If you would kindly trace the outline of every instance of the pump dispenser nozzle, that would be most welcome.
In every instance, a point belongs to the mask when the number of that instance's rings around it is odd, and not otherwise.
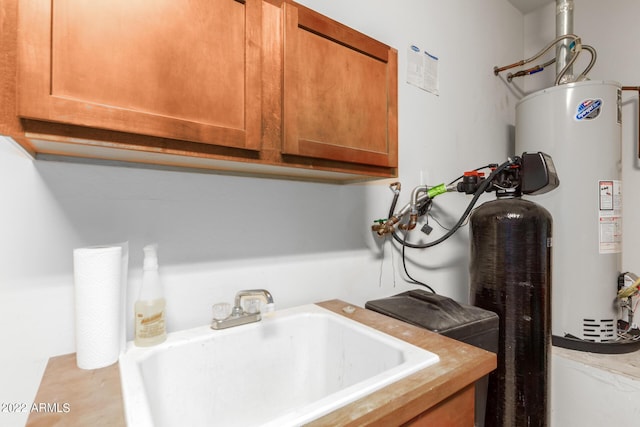
[[[144,255],[143,270],[153,270],[158,269],[158,259],[157,252],[158,244],[149,244],[143,248]]]

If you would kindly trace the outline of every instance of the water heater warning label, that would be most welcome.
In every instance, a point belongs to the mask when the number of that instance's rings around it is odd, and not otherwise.
[[[602,105],[602,99],[587,99],[580,103],[577,109],[576,115],[575,117],[577,121],[595,119],[600,113]]]
[[[603,180],[598,182],[599,188],[599,213],[598,217],[599,235],[599,253],[620,253],[622,248],[621,246],[622,230],[622,200],[621,181],[615,180]]]

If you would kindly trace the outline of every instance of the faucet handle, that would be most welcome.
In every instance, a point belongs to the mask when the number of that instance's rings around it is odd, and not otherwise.
[[[261,310],[261,299],[259,298],[247,298],[243,300],[243,308],[246,313],[252,314],[259,313]]]
[[[220,302],[222,303],[218,303],[214,304],[212,308],[213,312],[213,319],[218,320],[223,320],[227,318],[231,315],[231,306],[230,304],[225,302]]]
[[[267,313],[275,311],[275,304],[272,302],[267,302],[262,300],[261,298],[256,297],[254,298],[246,298],[242,300],[242,307],[245,312],[250,314],[261,313]]]

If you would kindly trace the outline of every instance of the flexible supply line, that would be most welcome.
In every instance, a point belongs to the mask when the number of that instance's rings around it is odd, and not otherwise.
[[[425,185],[414,188],[411,195],[410,210],[410,221],[406,224],[402,224],[398,227],[403,230],[410,230],[414,229],[417,223],[419,212],[418,205],[426,199],[431,200],[437,196],[445,193],[449,191],[455,191],[455,186],[448,186],[443,183],[436,186],[430,187]],[[425,195],[420,196],[421,192]]]
[[[522,60],[516,63],[501,67],[494,67],[494,74],[497,76],[501,72],[513,68],[527,64],[534,61],[543,55],[557,44],[558,42],[568,38],[570,38],[577,42],[580,40],[578,36],[573,34],[567,34],[556,38],[543,49],[533,56],[531,58]]]
[[[534,74],[542,71],[549,66],[556,62],[556,58],[553,58],[543,64],[539,65],[513,73],[507,73],[507,81],[510,82],[516,77],[521,77]],[[596,50],[592,46],[588,45],[582,45],[582,49],[587,51],[591,54],[591,58],[587,66],[578,77],[575,78],[574,81],[581,81],[586,80],[588,74],[595,64],[597,56]],[[560,78],[564,77],[561,73]]]
[[[418,198],[420,193],[425,193],[428,197],[428,188],[425,184],[414,188],[411,194],[411,201],[409,205],[410,208],[409,213],[409,222],[405,224],[400,224],[399,228],[403,230],[413,230],[417,224],[418,214]],[[424,197],[421,199],[419,200],[424,200]]]
[[[577,59],[579,54],[581,51],[582,47],[578,39],[575,44],[574,49],[574,53],[565,66],[556,77],[554,85],[558,86],[569,69],[570,70]]]
[[[506,70],[524,65],[534,61],[543,55],[556,45],[559,42],[566,39],[572,39],[575,45],[574,50],[578,53],[581,49],[580,44],[581,46],[580,38],[573,34],[567,34],[555,38],[555,39],[544,48],[532,57],[517,62],[506,66],[500,67],[494,67],[494,75],[498,76],[497,75],[501,72]],[[567,70],[572,64],[575,60],[576,55],[574,54],[571,61],[569,61],[558,76],[562,77]]]
[[[522,70],[515,73],[511,73],[507,74],[507,82],[511,82],[514,77],[520,77],[533,74],[542,71],[547,67],[552,64],[556,62],[556,58],[552,58],[552,59],[541,65],[537,65],[528,69]]]
[[[373,225],[372,228],[380,236],[394,232],[394,226],[400,221],[402,217],[408,213],[411,215],[408,223],[399,224],[399,228],[403,230],[412,230],[415,226],[419,215],[418,206],[430,200],[439,195],[449,191],[456,191],[455,185],[440,184],[432,187],[426,186],[418,186],[412,191],[411,202],[407,204],[395,213],[390,210],[387,220],[376,220],[377,224]],[[397,192],[394,197],[392,208],[395,208],[395,204],[397,200]]]
[[[582,45],[582,49],[588,51],[591,55],[591,59],[589,63],[585,69],[575,80],[576,81],[581,81],[586,79],[587,75],[595,64],[597,57],[596,49],[589,45]]]

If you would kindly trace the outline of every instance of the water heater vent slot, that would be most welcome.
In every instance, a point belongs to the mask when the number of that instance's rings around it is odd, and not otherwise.
[[[599,320],[593,319],[583,319],[583,335],[585,340],[595,342],[606,342],[615,341],[615,330],[614,326],[615,322],[613,319],[603,319]]]

